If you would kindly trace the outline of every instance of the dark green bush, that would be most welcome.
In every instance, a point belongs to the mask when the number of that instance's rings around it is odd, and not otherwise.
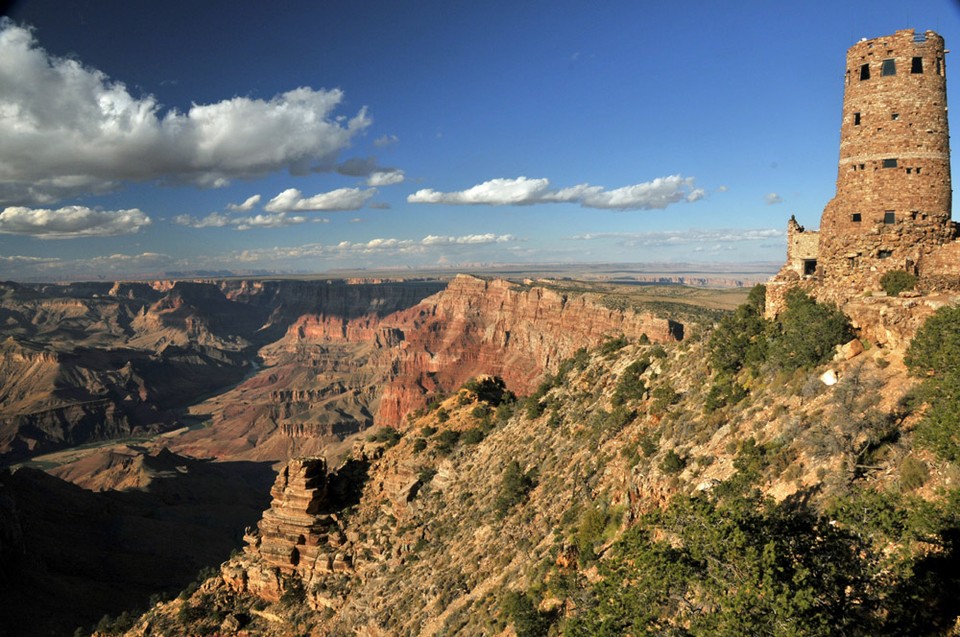
[[[599,350],[601,355],[605,356],[609,356],[626,346],[628,342],[625,336],[621,334],[617,337],[608,339],[602,343]]]
[[[612,399],[613,406],[621,405],[627,401],[640,399],[646,391],[646,387],[641,376],[651,364],[649,358],[644,358],[632,363],[623,371],[619,378]]]
[[[929,405],[916,430],[917,437],[920,443],[932,449],[940,458],[953,462],[960,462],[960,307],[945,307],[937,310],[917,332],[903,359],[912,374],[924,379],[917,396]]]
[[[461,433],[459,431],[450,429],[442,431],[437,437],[436,449],[438,453],[445,455],[450,453],[456,446],[460,440]]]
[[[460,437],[461,442],[465,444],[477,444],[483,440],[485,436],[484,432],[481,428],[476,427],[465,430]]]
[[[666,451],[666,453],[661,464],[661,469],[664,473],[671,474],[677,474],[683,471],[687,463],[686,459],[682,457],[673,450]]]
[[[834,354],[836,346],[852,339],[854,335],[848,319],[842,312],[833,306],[818,303],[798,288],[794,288],[785,293],[786,309],[778,318],[778,332],[771,345],[770,359],[780,368],[788,371],[814,367],[831,359]]]
[[[368,437],[368,441],[381,443],[385,443],[388,448],[396,445],[399,441],[402,435],[399,431],[392,427],[384,427],[377,430]]]
[[[512,624],[518,637],[545,637],[548,633],[553,619],[539,612],[536,605],[528,593],[507,590],[501,602],[501,608],[504,614]]]
[[[499,517],[503,517],[514,506],[524,499],[536,485],[535,471],[524,472],[518,462],[514,460],[508,464],[501,479],[501,483],[494,506]]]
[[[917,281],[917,276],[902,270],[894,270],[885,273],[880,280],[881,286],[889,296],[897,296],[900,292],[914,289]]]
[[[472,379],[463,385],[464,388],[474,393],[479,401],[486,403],[494,407],[499,405],[505,400],[509,400],[514,396],[506,388],[503,378],[486,376],[486,377]]]

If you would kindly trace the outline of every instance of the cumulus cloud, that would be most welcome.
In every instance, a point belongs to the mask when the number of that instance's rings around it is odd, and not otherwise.
[[[316,211],[343,211],[360,209],[377,191],[373,189],[343,188],[309,197],[304,197],[299,189],[291,188],[280,193],[268,202],[264,207],[267,212]]]
[[[76,205],[59,208],[55,210],[23,207],[7,207],[0,214],[0,233],[24,235],[29,235],[44,239],[59,239],[94,236],[112,236],[130,234],[151,223],[150,218],[139,209],[115,210],[99,210]]]
[[[704,190],[694,187],[694,178],[674,175],[655,179],[651,181],[610,190],[603,187],[583,184],[561,189],[551,189],[549,180],[544,178],[533,179],[522,176],[514,179],[500,178],[487,181],[462,191],[440,192],[430,189],[422,189],[408,196],[407,202],[458,205],[528,205],[544,203],[577,203],[587,208],[622,210],[640,210],[663,209],[675,203],[697,201],[705,195]]]
[[[783,201],[781,197],[775,192],[770,192],[763,197],[767,205],[773,205],[781,203]]]
[[[0,24],[0,164],[0,204],[47,204],[67,196],[108,190],[125,181],[155,180],[221,187],[231,179],[257,176],[284,169],[298,175],[314,170],[333,170],[338,154],[350,144],[352,137],[372,123],[364,108],[348,119],[335,114],[343,99],[342,90],[315,90],[302,86],[266,100],[238,96],[211,104],[194,104],[185,112],[163,109],[154,96],[133,96],[123,84],[74,60],[54,57],[38,46],[32,31],[4,19]]]
[[[238,230],[246,230],[256,228],[273,228],[282,227],[304,223],[309,219],[303,215],[289,216],[283,212],[274,214],[261,214],[232,220],[231,223],[235,224]]]
[[[239,204],[235,204],[231,203],[227,205],[227,209],[234,211],[250,211],[261,201],[261,194],[255,194]]]
[[[206,216],[199,218],[188,215],[179,215],[173,218],[173,223],[193,228],[227,227],[231,226],[238,230],[247,230],[257,228],[277,228],[304,223],[308,221],[307,217],[300,215],[288,215],[282,212],[239,217],[234,217],[218,212],[213,212]],[[327,219],[315,219],[319,222],[327,222]]]
[[[511,235],[498,235],[490,233],[481,235],[443,236],[429,235],[421,239],[377,238],[360,242],[342,241],[336,244],[307,244],[301,246],[246,250],[230,257],[245,262],[295,261],[312,258],[331,258],[355,255],[402,256],[415,254],[422,255],[439,249],[454,250],[465,250],[476,246],[513,243],[521,240]]]
[[[404,171],[397,169],[388,171],[374,172],[368,177],[366,182],[368,186],[375,187],[385,186],[398,184],[403,182],[405,178]]]
[[[518,240],[514,236],[509,234],[503,235],[496,235],[491,233],[468,235],[458,237],[429,235],[421,240],[421,244],[433,246],[440,245],[472,245],[496,243],[508,243]]]
[[[152,276],[175,262],[170,256],[161,253],[145,252],[139,254],[125,254],[119,253],[79,259],[45,258],[22,256],[0,256],[0,268],[5,276],[11,276],[20,279],[63,280],[81,280],[102,277],[122,278],[129,277]]]
[[[224,227],[230,223],[230,219],[228,215],[216,212],[213,212],[202,218],[196,218],[189,215],[178,215],[173,218],[173,222],[177,224],[187,226],[193,228]]]

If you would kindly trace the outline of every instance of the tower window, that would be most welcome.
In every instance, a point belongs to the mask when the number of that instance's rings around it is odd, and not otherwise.
[[[907,167],[906,169],[906,173],[909,174],[913,173],[912,172],[912,168],[911,167]]]
[[[816,273],[817,261],[814,259],[804,259],[803,262],[803,272],[804,276],[812,276]]]
[[[852,213],[851,216],[851,221],[855,223],[859,223],[862,221],[862,217],[861,213],[857,212],[858,213]]]
[[[860,125],[861,123],[861,113],[859,112],[855,112],[854,115],[854,125]]]
[[[889,211],[889,210],[884,213],[883,223],[888,225],[896,223],[896,218],[895,211]]]
[[[899,113],[893,113],[891,114],[891,118],[893,121],[897,121],[899,118]]]
[[[923,68],[922,57],[912,57],[911,72],[913,74],[923,74]]]
[[[898,159],[894,158],[883,159],[882,166],[884,168],[896,168],[898,165]]]
[[[895,59],[891,58],[883,60],[881,70],[881,76],[891,76],[896,75]]]
[[[883,259],[889,258],[893,255],[893,251],[891,250],[879,250],[878,253],[878,258]]]
[[[866,80],[870,79],[870,73],[869,64],[862,64],[860,68],[860,80]],[[939,67],[939,60],[938,62],[938,69]]]
[[[943,75],[943,68],[942,59],[938,57],[936,60],[936,74],[941,75]]]

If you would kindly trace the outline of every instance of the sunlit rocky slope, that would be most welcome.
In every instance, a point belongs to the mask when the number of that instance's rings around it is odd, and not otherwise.
[[[577,350],[523,400],[514,400],[498,378],[475,377],[392,427],[376,429],[337,467],[315,457],[293,460],[282,468],[273,488],[271,507],[245,537],[245,548],[187,594],[157,606],[133,624],[128,634],[398,635],[841,634],[955,634],[957,614],[957,467],[923,440],[924,408],[916,377],[908,374],[902,347],[852,339],[835,353],[827,332],[849,339],[843,316],[802,300],[780,325],[762,323],[755,303],[713,330],[678,343],[654,344],[641,337],[609,339],[594,348]],[[740,358],[736,396],[722,389],[721,358],[735,351]],[[744,353],[757,346],[764,349],[753,372]],[[801,361],[808,345],[821,362]],[[723,330],[743,340],[731,346]],[[889,312],[903,304],[891,298]]]

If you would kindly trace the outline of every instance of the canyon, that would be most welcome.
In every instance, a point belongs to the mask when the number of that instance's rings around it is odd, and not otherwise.
[[[481,373],[501,376],[510,392],[525,396],[574,353],[616,338],[672,343],[684,338],[684,325],[651,311],[607,303],[603,295],[555,286],[458,276],[450,280],[255,280],[122,282],[57,285],[3,284],[0,308],[4,333],[0,372],[0,462],[14,467],[0,474],[0,497],[5,507],[0,557],[10,573],[26,572],[16,595],[25,618],[35,612],[68,581],[83,582],[84,594],[34,626],[34,634],[52,634],[145,604],[149,596],[181,590],[202,565],[215,565],[240,544],[244,528],[257,522],[274,468],[294,457],[322,455],[337,464],[366,430],[405,429],[411,417]],[[193,535],[205,538],[177,570],[156,574],[148,556],[176,555]],[[102,523],[119,534],[130,551],[121,560],[113,545],[118,536],[95,531]],[[155,517],[174,529],[163,543],[163,525],[151,526]],[[330,556],[332,571],[344,570],[333,551]],[[95,564],[119,563],[107,574]]]
[[[837,603],[837,620],[861,622],[849,634],[933,634],[957,620],[951,576],[960,560],[953,545],[957,467],[923,442],[923,379],[910,371],[909,344],[929,318],[958,300],[938,294],[863,297],[838,310],[806,300],[804,315],[791,307],[774,323],[761,318],[764,288],[701,296],[684,289],[650,290],[554,280],[509,281],[460,275],[449,280],[270,281],[244,280],[7,287],[4,411],[8,444],[0,477],[0,593],[13,607],[0,621],[0,635],[241,635],[597,635],[606,602],[675,581],[687,587],[681,595],[667,590],[651,620],[660,626],[694,626],[724,609],[729,595],[746,595],[752,606],[725,619],[732,635],[778,614],[797,628],[809,626]],[[826,550],[858,575],[811,597],[803,573],[843,572],[804,564]],[[795,351],[810,332],[821,341],[823,316],[846,323],[815,363],[795,364]],[[729,530],[706,557],[675,558],[678,552]],[[731,576],[761,568],[760,593]],[[619,577],[646,578],[642,587],[610,585]],[[49,409],[59,409],[55,426],[36,426]],[[745,363],[753,346],[761,346],[763,362]],[[743,367],[724,378],[732,351]],[[923,601],[903,606],[901,590]],[[765,595],[774,580],[787,591]],[[747,303],[725,313],[733,297]]]

